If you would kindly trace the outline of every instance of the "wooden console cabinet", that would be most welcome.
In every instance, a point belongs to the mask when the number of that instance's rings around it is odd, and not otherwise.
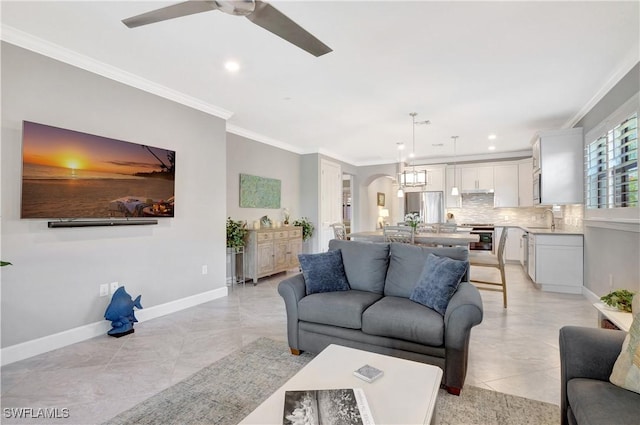
[[[268,228],[256,230],[249,230],[246,238],[245,253],[247,279],[252,278],[255,285],[259,278],[282,272],[299,266],[298,255],[302,250],[302,227],[292,226],[290,227],[272,228]]]

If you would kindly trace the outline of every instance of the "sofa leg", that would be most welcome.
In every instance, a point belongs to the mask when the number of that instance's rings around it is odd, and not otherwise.
[[[301,354],[301,351],[297,349],[293,348],[290,347],[290,350],[291,354],[297,356]]]
[[[449,394],[459,396],[461,392],[461,388],[452,387],[448,386],[445,386],[445,388]]]

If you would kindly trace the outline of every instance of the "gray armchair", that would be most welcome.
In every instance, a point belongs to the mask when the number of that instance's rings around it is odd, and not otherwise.
[[[609,382],[613,366],[620,352],[626,333],[622,331],[570,326],[560,328],[559,341],[561,368],[561,425],[594,424],[638,425],[640,421],[640,394],[620,388]]]

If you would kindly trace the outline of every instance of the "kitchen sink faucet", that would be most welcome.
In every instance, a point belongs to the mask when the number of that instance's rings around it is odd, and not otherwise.
[[[551,225],[550,227],[551,231],[555,231],[556,226],[555,225],[554,214],[552,210],[550,209],[545,209],[543,213],[546,218],[546,214],[548,211],[551,215]]]

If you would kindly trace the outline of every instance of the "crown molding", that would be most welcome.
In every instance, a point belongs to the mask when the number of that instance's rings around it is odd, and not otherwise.
[[[118,68],[42,39],[2,23],[0,35],[0,39],[6,42],[76,67],[127,85],[175,102],[226,120],[232,116],[233,112],[208,103],[196,98],[159,84]]]
[[[231,124],[227,122],[226,131],[233,134],[250,139],[257,142],[265,144],[294,153],[301,155],[306,153],[299,148],[284,142],[277,140],[256,132]]]
[[[618,68],[609,78],[604,84],[578,112],[569,120],[564,124],[562,128],[573,128],[598,102],[603,99],[606,94],[638,63],[640,59],[639,54],[637,49],[632,49]]]

